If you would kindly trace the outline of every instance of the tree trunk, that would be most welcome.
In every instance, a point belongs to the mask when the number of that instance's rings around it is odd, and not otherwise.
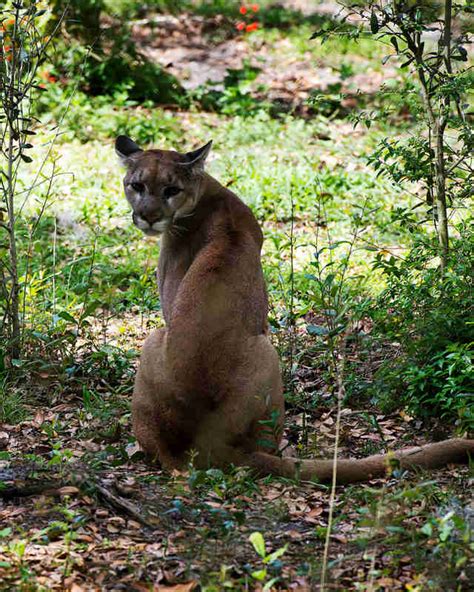
[[[435,180],[434,191],[434,200],[436,207],[437,221],[436,230],[440,247],[440,265],[442,274],[446,268],[449,246],[449,237],[446,192],[446,175],[445,164],[444,133],[446,125],[446,116],[443,114],[438,117],[435,113],[432,102],[432,98],[428,84],[425,75],[424,64],[416,49],[414,52],[417,57],[417,72],[421,84],[422,98],[426,108],[429,125],[434,137],[434,144],[433,148],[435,156],[434,165]]]
[[[10,266],[10,275],[11,287],[9,296],[8,309],[10,336],[10,342],[8,346],[12,358],[18,358],[20,354],[21,332],[19,309],[20,311],[19,300],[20,290],[18,274],[18,263],[15,227],[16,216],[15,211],[15,172],[13,168],[14,156],[14,139],[16,134],[15,125],[17,101],[15,95],[15,86],[16,80],[15,76],[17,65],[17,52],[14,48],[12,53],[13,57],[12,62],[8,93],[8,102],[6,106],[8,124],[7,173],[7,191],[6,200],[8,223]],[[20,13],[17,8],[13,40],[17,39],[17,21]]]
[[[437,216],[437,231],[440,248],[441,271],[444,272],[447,264],[449,245],[448,216],[447,212],[446,191],[446,181],[444,151],[444,126],[441,122],[437,122],[435,133],[435,150],[436,160],[435,164],[436,176],[436,181],[435,200]]]

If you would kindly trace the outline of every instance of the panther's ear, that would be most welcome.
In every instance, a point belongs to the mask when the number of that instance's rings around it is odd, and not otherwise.
[[[191,152],[187,152],[184,156],[184,162],[180,163],[188,167],[204,169],[204,163],[211,149],[212,144],[212,140],[203,146]]]
[[[130,158],[132,155],[142,151],[136,143],[128,137],[123,135],[117,137],[115,144],[115,150],[122,164],[126,165],[130,163]]]

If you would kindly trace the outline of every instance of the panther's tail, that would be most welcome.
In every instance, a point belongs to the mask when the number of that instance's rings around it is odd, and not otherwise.
[[[414,468],[431,469],[439,468],[451,463],[467,463],[471,457],[474,461],[474,440],[456,438],[435,443],[393,451],[387,454],[380,454],[361,459],[337,459],[337,483],[350,483],[368,480],[386,475],[392,461],[404,469]],[[320,482],[327,482],[332,479],[333,471],[333,460],[302,460],[290,457],[279,457],[263,452],[255,452],[248,455],[242,464],[246,464],[262,475],[271,474],[289,478],[299,478],[305,480],[316,480]]]

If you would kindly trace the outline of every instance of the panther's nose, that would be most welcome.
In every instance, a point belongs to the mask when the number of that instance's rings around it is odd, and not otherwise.
[[[138,216],[143,220],[144,220],[149,223],[150,227],[151,226],[156,222],[160,221],[162,217],[161,214],[154,212],[148,211],[144,210],[146,211],[141,211],[137,212]]]

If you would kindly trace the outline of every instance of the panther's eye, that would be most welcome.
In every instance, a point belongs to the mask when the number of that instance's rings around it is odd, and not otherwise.
[[[143,183],[137,182],[130,183],[133,190],[139,193],[141,193],[144,191],[145,187]]]
[[[163,193],[165,198],[167,199],[177,195],[178,194],[183,190],[179,187],[175,186],[169,186],[165,188]]]

